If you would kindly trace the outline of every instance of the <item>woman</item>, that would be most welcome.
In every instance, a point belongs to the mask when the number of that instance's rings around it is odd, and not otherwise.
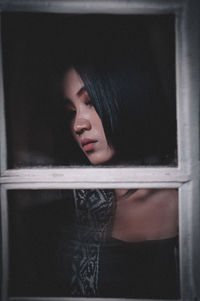
[[[179,298],[177,223],[178,225],[178,200],[177,191],[173,189],[129,189],[99,190],[78,190],[74,191],[76,218],[75,235],[71,244],[72,256],[72,272],[70,292],[71,296],[150,298]],[[123,59],[119,60],[112,56],[101,59],[93,53],[88,60],[78,61],[73,65],[68,67],[64,74],[63,87],[65,106],[71,134],[81,150],[92,165],[111,165],[148,164],[152,165],[169,164],[174,161],[175,135],[168,138],[169,134],[173,132],[175,121],[169,114],[170,110],[164,96],[156,74],[147,58],[141,60],[141,53],[136,51],[131,62],[123,55]]]

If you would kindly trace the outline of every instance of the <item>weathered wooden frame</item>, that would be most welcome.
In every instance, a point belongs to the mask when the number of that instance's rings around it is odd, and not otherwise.
[[[149,168],[145,167],[111,168],[47,168],[17,169],[11,170],[7,169],[6,132],[4,105],[2,59],[1,47],[0,51],[0,150],[1,178],[0,176],[1,192],[1,247],[2,251],[1,278],[1,301],[11,300],[15,301],[24,300],[30,301],[43,300],[70,300],[74,298],[9,298],[8,289],[8,268],[9,264],[8,247],[8,231],[7,190],[14,189],[29,189],[106,188],[134,188],[139,187],[166,188],[175,187],[179,189],[179,217],[181,284],[181,300],[200,300],[200,209],[199,200],[200,196],[199,185],[199,81],[200,77],[199,64],[200,2],[196,0],[131,0],[127,1],[113,0],[73,0],[0,0],[0,11],[9,11],[65,13],[78,13],[83,14],[87,13],[136,14],[174,14],[176,18],[176,72],[177,94],[178,158],[178,167],[163,167]],[[75,298],[83,300],[84,298]]]

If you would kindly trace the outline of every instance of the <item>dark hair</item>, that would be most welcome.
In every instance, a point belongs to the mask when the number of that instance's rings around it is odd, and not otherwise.
[[[88,42],[79,54],[74,56],[72,65],[83,80],[85,87],[96,110],[101,119],[108,142],[115,148],[119,162],[131,162],[138,165],[143,164],[151,164],[155,165],[176,163],[176,122],[175,89],[174,84],[170,83],[163,87],[163,82],[153,54],[147,39],[141,38],[141,30],[134,33],[124,29],[120,31],[118,27],[115,31],[109,30],[97,38],[93,37],[93,43]],[[166,93],[166,87],[168,87],[168,93]]]

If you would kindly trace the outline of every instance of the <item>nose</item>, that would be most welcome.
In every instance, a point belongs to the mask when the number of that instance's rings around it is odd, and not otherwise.
[[[92,129],[91,128],[91,124],[89,120],[90,119],[82,118],[77,118],[75,121],[74,126],[74,130],[77,135],[81,135],[84,131]]]

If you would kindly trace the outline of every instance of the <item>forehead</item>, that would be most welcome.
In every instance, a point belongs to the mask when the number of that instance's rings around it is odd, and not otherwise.
[[[77,94],[84,85],[84,84],[79,75],[74,68],[70,68],[65,74],[63,82],[63,87],[64,97],[71,99],[74,98],[72,97],[77,95]]]

